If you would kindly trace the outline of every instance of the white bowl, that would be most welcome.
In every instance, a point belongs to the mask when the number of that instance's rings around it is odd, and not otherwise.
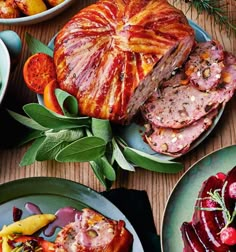
[[[10,58],[9,53],[7,48],[1,39],[0,40],[0,104],[1,104],[3,99],[6,92],[7,87],[10,73]]]
[[[41,13],[36,14],[31,16],[27,16],[16,18],[12,18],[6,19],[4,18],[0,18],[0,24],[15,25],[29,25],[42,22],[46,20],[50,19],[55,16],[59,14],[71,5],[75,0],[66,0],[60,4],[45,11]]]

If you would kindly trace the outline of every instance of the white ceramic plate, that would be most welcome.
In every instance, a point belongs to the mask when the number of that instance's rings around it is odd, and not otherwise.
[[[0,104],[1,104],[7,88],[9,78],[10,70],[10,58],[9,53],[6,46],[5,45],[1,39],[0,40]]]
[[[6,19],[0,18],[0,22],[1,24],[12,25],[29,25],[39,23],[50,19],[64,11],[67,8],[76,0],[66,0],[60,4],[45,11],[41,13],[30,16],[25,16],[23,17]]]

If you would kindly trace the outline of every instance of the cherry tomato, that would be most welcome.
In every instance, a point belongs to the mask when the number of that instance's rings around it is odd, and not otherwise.
[[[229,187],[229,195],[232,199],[236,199],[236,182],[232,183]]]
[[[223,229],[220,234],[220,237],[223,244],[224,242],[224,244],[232,246],[232,245],[236,245],[236,229],[232,227],[228,227],[224,229]]]

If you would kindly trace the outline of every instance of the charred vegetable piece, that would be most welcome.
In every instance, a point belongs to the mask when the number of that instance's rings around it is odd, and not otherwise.
[[[23,75],[25,82],[29,89],[30,89],[36,93],[41,94],[43,94],[45,86],[52,81],[56,80],[56,75],[55,68],[52,57],[46,54],[42,53],[37,53],[28,58],[24,65],[23,70]]]

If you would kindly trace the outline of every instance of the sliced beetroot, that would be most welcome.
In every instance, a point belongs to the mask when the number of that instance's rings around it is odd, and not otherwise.
[[[222,244],[219,233],[220,233],[221,229],[225,226],[225,222],[224,217],[222,211],[213,210],[209,211],[210,208],[213,209],[221,206],[210,198],[208,192],[213,192],[218,189],[221,195],[221,190],[224,182],[216,176],[211,176],[204,182],[198,196],[198,200],[196,202],[196,207],[193,215],[192,224],[201,240],[213,251],[218,252],[228,251],[228,245]],[[209,210],[199,210],[204,208]]]
[[[225,180],[226,185],[225,190],[224,198],[227,209],[230,211],[231,215],[235,207],[236,203],[236,197],[235,199],[236,193],[236,166],[231,170],[229,172]],[[236,227],[236,222],[235,225]]]
[[[192,252],[194,251],[199,252],[203,252],[208,251],[206,247],[203,245],[195,231],[193,227],[190,223],[184,222],[181,227],[182,238],[184,243],[184,252]]]

